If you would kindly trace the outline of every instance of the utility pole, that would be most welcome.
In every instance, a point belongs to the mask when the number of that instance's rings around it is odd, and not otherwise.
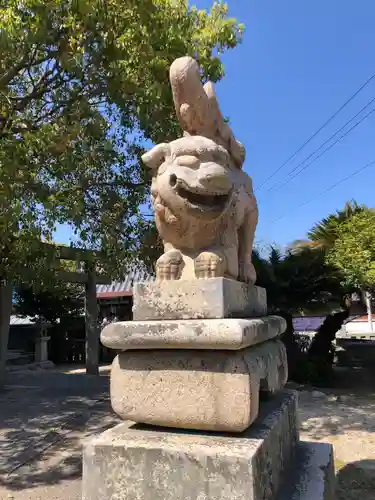
[[[7,357],[9,333],[11,310],[12,312],[12,283],[0,277],[0,391],[5,384],[5,374]]]
[[[369,328],[372,333],[373,329],[372,312],[372,296],[370,292],[369,291],[365,291],[364,294],[365,298],[366,310],[367,310],[368,322]]]

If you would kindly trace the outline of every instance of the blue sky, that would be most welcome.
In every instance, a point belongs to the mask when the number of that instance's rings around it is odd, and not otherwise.
[[[256,239],[262,245],[275,243],[281,246],[304,237],[311,226],[330,212],[340,208],[350,199],[374,206],[375,176],[375,165],[301,208],[301,204],[320,193],[375,158],[375,112],[350,134],[279,191],[267,190],[286,177],[288,173],[331,136],[375,96],[375,79],[310,143],[270,181],[262,189],[256,189],[296,150],[375,72],[375,4],[374,0],[247,0],[229,0],[230,15],[246,25],[243,43],[223,56],[227,76],[216,87],[223,114],[230,117],[235,135],[247,148],[246,172],[252,177],[259,202],[260,218]],[[56,237],[57,241],[69,241],[69,230],[63,228],[58,231]],[[194,4],[201,8],[208,7],[212,1],[198,0]],[[357,118],[359,119],[375,107],[375,102]]]

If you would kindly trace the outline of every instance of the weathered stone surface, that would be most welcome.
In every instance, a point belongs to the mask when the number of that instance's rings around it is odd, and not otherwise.
[[[173,62],[170,69],[170,80],[177,115],[185,136],[169,143],[161,143],[141,157],[143,161],[153,172],[151,199],[155,214],[156,225],[164,244],[164,253],[156,263],[157,280],[195,279],[226,276],[248,283],[256,283],[256,273],[251,261],[254,235],[258,219],[258,210],[251,179],[242,169],[245,158],[245,148],[234,137],[231,130],[221,114],[212,83],[208,81],[203,87],[197,62],[189,57],[182,57]]]
[[[286,391],[271,401],[263,402],[258,420],[241,436],[209,434],[150,428],[126,422],[106,432],[84,445],[83,476],[83,500],[272,500],[279,487],[284,470],[293,459],[298,441],[298,433],[296,419],[296,395]]]
[[[276,316],[268,316],[263,318],[245,319],[226,319],[192,320],[148,321],[141,322],[131,321],[111,323],[102,330],[101,337],[101,342],[107,347],[118,350],[141,349],[199,349],[222,350],[237,350],[261,343],[276,337],[285,331],[286,323],[283,318]]]
[[[148,424],[181,428],[216,431],[241,432],[251,425],[259,413],[259,389],[273,393],[283,388],[287,380],[287,364],[285,348],[282,342],[277,340],[267,342],[258,346],[236,351],[178,350],[126,351],[118,355],[113,362],[111,374],[111,401],[114,411],[123,419]]]
[[[289,467],[291,470],[289,474],[285,476],[284,485],[278,493],[277,500],[335,500],[335,478],[333,449],[332,444],[307,442],[300,442],[297,448],[296,456],[294,461]]]
[[[158,320],[199,319],[246,318],[263,316],[267,315],[267,298],[265,289],[225,278],[213,278],[204,280],[176,280],[157,282],[136,283],[134,287],[134,296],[133,317],[134,321]]]

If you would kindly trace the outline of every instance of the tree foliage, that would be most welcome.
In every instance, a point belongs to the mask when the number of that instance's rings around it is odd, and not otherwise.
[[[328,250],[332,247],[336,238],[336,229],[337,225],[351,218],[352,215],[366,210],[365,205],[360,205],[354,200],[346,203],[343,209],[329,215],[313,226],[307,234],[309,240],[298,240],[292,244],[292,250],[297,251],[301,248],[303,249],[307,247],[311,249]]]
[[[74,317],[83,314],[84,298],[84,288],[83,284],[65,282],[56,279],[55,275],[52,273],[46,276],[50,279],[40,279],[31,284],[26,282],[18,284],[14,290],[13,310],[16,314],[44,319],[52,324],[56,324],[57,320],[69,316]],[[63,271],[76,271],[76,263],[72,261],[63,260],[58,263],[57,269]]]
[[[19,286],[15,289],[14,302],[14,312],[22,316],[26,316],[42,318],[52,324],[56,324],[57,320],[68,316],[73,317],[80,316],[83,312],[83,291],[82,286],[60,282],[56,282],[53,286],[36,289],[29,286]]]
[[[253,262],[257,272],[257,284],[266,288],[269,307],[276,312],[284,311],[293,314],[321,307],[324,303],[341,301],[342,289],[340,283],[340,275],[332,266],[326,264],[324,252],[305,248],[296,253],[289,251],[284,254],[272,247],[268,258],[262,258],[257,252],[253,252]]]
[[[121,266],[129,256],[138,252],[140,233],[145,229],[139,207],[147,198],[148,177],[139,164],[144,140],[156,142],[173,138],[178,134],[168,79],[168,69],[173,59],[187,54],[196,57],[202,68],[202,78],[217,81],[224,75],[220,56],[226,49],[235,47],[241,38],[242,26],[228,18],[226,4],[216,3],[209,12],[188,7],[187,0],[32,0],[0,0],[0,228],[2,236],[0,252],[0,276],[21,273],[31,265],[38,269],[47,268],[39,241],[51,238],[57,223],[69,223],[75,232],[77,242],[89,248],[102,248],[106,253],[112,270],[121,271]]]
[[[268,259],[260,259],[256,254],[254,263],[258,273],[258,283],[267,288],[268,301],[272,308],[286,319],[288,327],[282,337],[287,349],[291,377],[297,381],[323,385],[332,380],[333,373],[334,351],[333,340],[349,314],[351,302],[349,298],[351,292],[358,288],[370,290],[375,290],[375,211],[355,202],[348,202],[343,209],[331,214],[315,225],[308,233],[308,239],[295,242],[284,256],[273,249]],[[315,306],[319,306],[329,302],[340,303],[340,310],[328,315],[308,347],[303,347],[294,332],[292,314],[313,310]]]
[[[371,209],[366,210],[353,214],[350,218],[337,225],[335,229],[335,241],[327,256],[328,262],[335,266],[342,272],[345,284],[358,288],[371,291],[375,290],[375,211]]]
[[[320,352],[316,356],[316,342],[314,346],[313,359],[301,343],[301,339],[294,334],[293,315],[321,309],[324,304],[328,305],[340,302],[343,292],[340,282],[340,275],[335,268],[325,263],[325,252],[321,249],[312,249],[308,246],[299,248],[298,252],[289,251],[284,254],[272,247],[268,258],[262,258],[257,252],[253,252],[253,262],[257,272],[257,284],[267,289],[267,300],[270,312],[277,313],[286,320],[287,327],[281,338],[286,347],[288,360],[289,375],[292,380],[305,383],[325,376],[331,360],[331,341],[326,342],[326,328],[323,332],[325,341],[318,343],[318,347],[323,346]]]
[[[257,284],[267,289],[267,299],[270,311],[278,314],[286,319],[287,327],[281,338],[286,347],[288,360],[289,375],[292,380],[302,383],[327,384],[332,378],[332,369],[334,354],[333,341],[337,332],[349,314],[350,301],[344,296],[346,291],[342,284],[342,276],[338,268],[326,262],[326,252],[324,247],[315,248],[301,246],[297,251],[289,251],[283,254],[272,247],[268,258],[262,258],[257,252],[253,252],[253,260],[258,276]],[[304,339],[295,334],[293,323],[293,315],[320,311],[325,304],[328,308],[340,305],[342,310],[328,315],[316,334],[313,341],[305,344]]]

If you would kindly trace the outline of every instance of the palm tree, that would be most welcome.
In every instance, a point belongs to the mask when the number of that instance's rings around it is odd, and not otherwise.
[[[312,227],[310,231],[307,234],[309,240],[297,240],[291,245],[290,250],[295,252],[305,248],[329,250],[334,243],[336,237],[335,230],[338,224],[346,220],[356,213],[369,209],[364,205],[360,205],[354,200],[346,202],[346,203],[343,209],[336,212],[323,219]]]
[[[320,250],[313,250],[309,248],[302,248],[297,252],[288,251],[284,254],[272,246],[267,258],[261,257],[258,252],[253,251],[253,261],[257,274],[257,284],[267,289],[268,302],[272,311],[277,312],[283,311],[292,314],[314,309],[328,302],[337,302],[341,300],[342,290],[340,283],[340,275],[333,267],[326,264],[324,258],[324,252]]]

